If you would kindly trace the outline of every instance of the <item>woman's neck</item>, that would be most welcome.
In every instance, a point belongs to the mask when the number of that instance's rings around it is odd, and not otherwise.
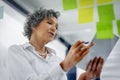
[[[37,41],[39,40],[36,40],[30,39],[30,44],[34,46],[36,51],[43,53],[47,52],[46,51],[45,46],[45,42],[41,40]]]

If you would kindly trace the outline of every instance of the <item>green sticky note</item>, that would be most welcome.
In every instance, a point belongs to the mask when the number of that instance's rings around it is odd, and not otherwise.
[[[76,9],[77,7],[77,0],[62,0],[63,4],[63,9],[66,10]]]
[[[1,6],[0,9],[0,19],[4,18],[3,17],[3,6]]]
[[[117,25],[118,33],[120,36],[120,20],[117,20]]]
[[[93,22],[94,20],[94,8],[92,7],[90,8],[80,8],[78,12],[78,23],[84,23]]]
[[[97,0],[97,4],[101,4],[105,3],[112,2],[112,0]]]
[[[103,21],[107,21],[114,20],[115,19],[113,7],[113,4],[108,4],[106,5],[102,5],[98,6],[98,10],[99,20],[101,21],[105,20]]]
[[[97,32],[96,33],[96,38],[99,39],[109,39],[114,38],[113,29],[112,25],[112,21],[105,21],[101,22],[97,22],[96,27],[97,31],[96,29]]]
[[[80,7],[85,6],[94,6],[94,0],[79,0],[79,3]]]

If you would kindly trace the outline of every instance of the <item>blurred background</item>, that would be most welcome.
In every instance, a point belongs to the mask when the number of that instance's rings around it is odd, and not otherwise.
[[[120,0],[0,0],[0,58],[0,66],[3,66],[2,63],[4,64],[4,61],[2,61],[6,55],[7,48],[11,45],[16,44],[21,44],[28,41],[26,37],[23,36],[23,28],[27,15],[37,10],[41,7],[49,9],[53,9],[59,11],[60,11],[61,15],[59,19],[59,23],[58,36],[55,40],[48,44],[46,45],[56,50],[58,56],[64,59],[69,49],[72,44],[79,40],[89,41],[89,42],[93,41],[95,45],[91,48],[90,53],[76,66],[67,73],[68,80],[77,80],[78,77],[84,70],[88,61],[92,58],[96,56],[100,56],[104,58],[106,61],[106,59],[109,55],[111,51],[114,47],[120,36]]]

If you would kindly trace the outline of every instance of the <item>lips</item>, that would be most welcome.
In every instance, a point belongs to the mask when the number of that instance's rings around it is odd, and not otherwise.
[[[56,34],[53,32],[49,32],[50,35],[53,36]]]

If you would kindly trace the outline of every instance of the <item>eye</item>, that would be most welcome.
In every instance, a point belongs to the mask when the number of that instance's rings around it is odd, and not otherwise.
[[[58,25],[56,25],[56,29],[58,30]]]
[[[46,22],[51,25],[53,23],[51,22]]]

